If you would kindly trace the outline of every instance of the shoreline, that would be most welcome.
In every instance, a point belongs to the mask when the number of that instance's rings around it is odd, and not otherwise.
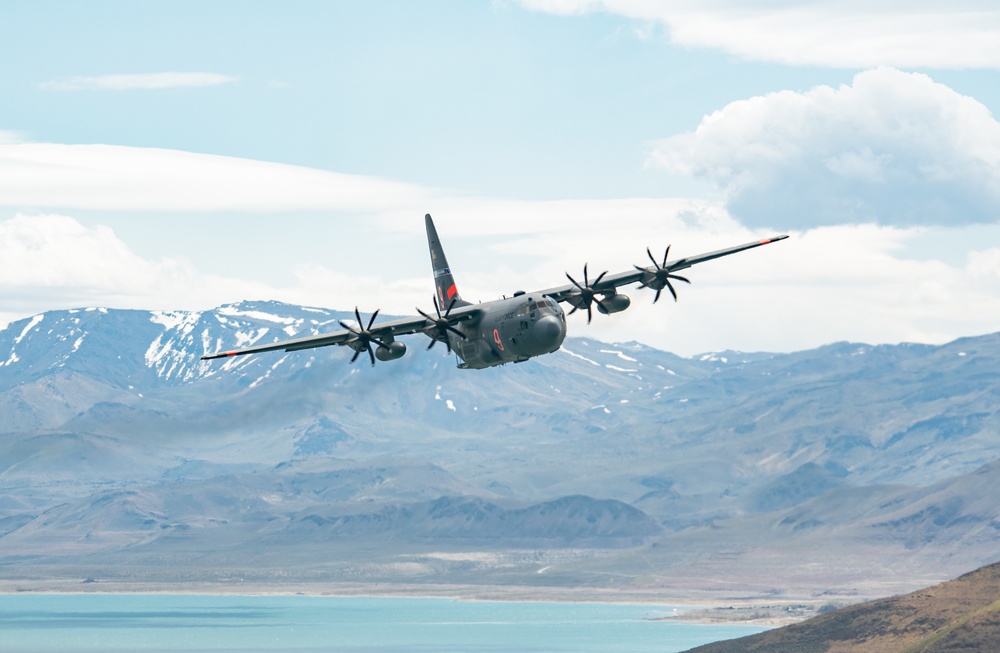
[[[702,625],[736,625],[777,627],[799,622],[818,614],[820,607],[832,603],[829,599],[806,598],[724,597],[705,590],[661,592],[628,590],[622,591],[599,588],[543,588],[526,586],[420,585],[393,584],[375,588],[368,584],[302,584],[274,585],[259,583],[197,583],[187,582],[172,584],[113,581],[85,581],[61,579],[12,580],[0,579],[0,596],[37,595],[145,595],[352,598],[397,599],[430,599],[475,602],[566,603],[589,603],[655,605],[675,609],[675,614],[650,619]]]

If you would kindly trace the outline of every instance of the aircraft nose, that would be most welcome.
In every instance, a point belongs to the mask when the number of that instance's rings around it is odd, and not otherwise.
[[[563,322],[557,317],[553,315],[546,315],[537,320],[534,325],[532,331],[538,345],[547,348],[554,348],[559,346],[562,342],[566,334]]]

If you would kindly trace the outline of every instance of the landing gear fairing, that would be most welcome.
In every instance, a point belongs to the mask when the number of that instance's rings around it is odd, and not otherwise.
[[[356,326],[341,322],[342,330],[338,331],[202,356],[205,360],[280,350],[293,351],[334,345],[347,346],[353,350],[352,363],[365,353],[371,362],[395,360],[406,354],[406,346],[395,337],[422,333],[431,339],[428,349],[440,342],[457,355],[459,369],[480,369],[528,359],[558,350],[567,334],[566,315],[559,303],[564,302],[572,307],[569,314],[585,310],[589,324],[594,306],[602,314],[616,313],[629,307],[631,299],[617,290],[621,287],[636,284],[656,291],[653,301],[657,302],[664,288],[677,300],[677,293],[671,281],[691,282],[676,273],[697,264],[785,239],[786,234],[669,262],[669,246],[660,262],[647,247],[652,266],[634,266],[634,270],[611,274],[603,272],[592,279],[585,264],[582,277],[566,276],[571,284],[528,293],[517,292],[511,297],[475,304],[461,298],[432,220],[428,213],[425,222],[435,284],[434,313],[416,309],[419,315],[377,324],[377,309],[366,322],[355,308]]]

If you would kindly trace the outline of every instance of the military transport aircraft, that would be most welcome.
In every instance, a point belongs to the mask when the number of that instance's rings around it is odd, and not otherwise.
[[[675,273],[697,264],[785,239],[783,235],[668,262],[669,245],[661,262],[646,248],[652,265],[614,274],[602,273],[592,280],[584,264],[582,282],[567,274],[570,284],[528,293],[519,290],[511,297],[475,304],[461,298],[430,214],[424,216],[436,289],[433,314],[416,309],[419,315],[395,320],[376,325],[377,309],[365,323],[355,308],[356,325],[340,322],[343,330],[202,356],[203,360],[280,350],[293,351],[335,345],[349,346],[353,351],[352,363],[366,352],[372,363],[397,359],[405,354],[407,345],[396,340],[397,336],[422,333],[430,338],[429,349],[439,342],[458,355],[460,369],[480,369],[528,359],[558,350],[567,334],[566,314],[558,303],[564,302],[573,307],[569,314],[586,309],[589,324],[594,304],[601,314],[617,313],[629,307],[630,297],[618,292],[619,287],[637,283],[641,286],[655,290],[654,304],[665,287],[677,301],[677,294],[671,280],[691,283],[688,279]]]

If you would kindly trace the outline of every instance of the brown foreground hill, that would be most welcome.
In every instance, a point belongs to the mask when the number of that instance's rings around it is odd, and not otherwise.
[[[692,649],[689,653],[986,653],[1000,652],[1000,563],[994,563],[953,580],[908,594],[850,606],[789,626],[742,638],[712,644]]]

